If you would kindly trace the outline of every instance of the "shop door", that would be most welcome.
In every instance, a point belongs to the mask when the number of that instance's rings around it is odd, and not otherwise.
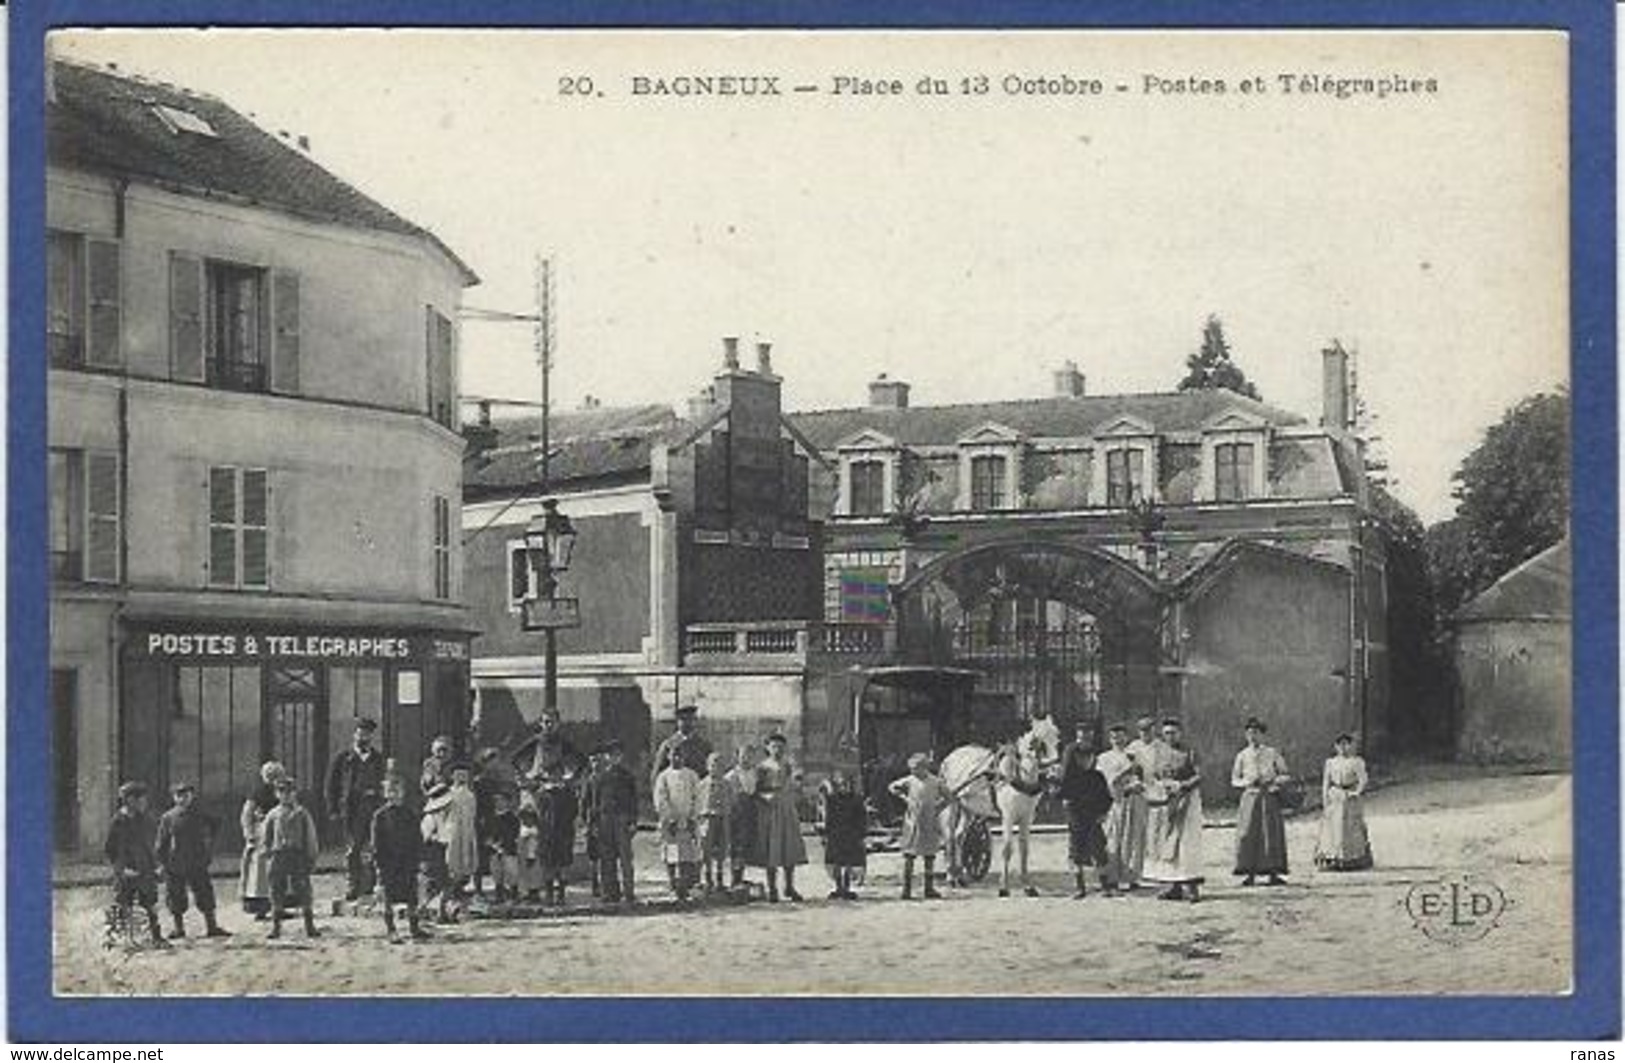
[[[52,670],[51,677],[53,717],[52,759],[54,804],[54,841],[57,850],[77,849],[79,822],[77,747],[78,728],[77,711],[77,672],[73,670]]]
[[[268,680],[265,745],[273,758],[279,760],[298,782],[301,802],[310,809],[319,822],[322,818],[322,789],[326,751],[326,737],[321,714],[324,704],[321,694],[320,671],[315,667],[269,668]]]

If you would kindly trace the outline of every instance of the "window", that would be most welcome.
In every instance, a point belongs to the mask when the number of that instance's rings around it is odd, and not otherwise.
[[[47,341],[50,364],[56,367],[115,367],[121,363],[119,335],[121,322],[120,295],[120,252],[118,243],[59,231],[47,232]]]
[[[996,510],[1004,508],[1006,499],[1005,478],[1006,459],[1002,456],[985,455],[972,458],[970,463],[971,479],[971,509],[978,511]]]
[[[540,590],[534,586],[524,540],[516,539],[508,542],[509,606],[510,612],[518,612],[523,601],[538,596]]]
[[[883,514],[886,510],[885,499],[885,464],[877,460],[854,461],[848,466],[849,488],[849,514],[855,516],[870,516]]]
[[[299,390],[300,293],[297,274],[173,253],[170,259],[170,324],[171,370],[173,378],[230,390],[291,393]]]
[[[268,589],[268,474],[266,470],[219,466],[209,469],[209,550],[208,583],[212,587]]]
[[[1131,505],[1144,497],[1144,475],[1145,451],[1123,448],[1107,451],[1107,505],[1117,507]]]
[[[217,132],[206,120],[190,111],[180,108],[166,105],[154,104],[152,110],[171,132],[177,134],[183,132],[213,139],[218,137]]]
[[[432,307],[426,307],[426,350],[428,411],[431,418],[446,427],[456,429],[457,399],[455,392],[453,358],[454,337],[451,321]]]
[[[120,529],[119,469],[117,454],[108,451],[52,450],[47,457],[50,494],[50,546],[53,579],[74,582],[115,583],[119,580]]]
[[[448,498],[437,496],[432,499],[433,529],[434,597],[439,600],[449,600],[451,596],[450,508]]]
[[[1215,498],[1219,501],[1238,501],[1250,498],[1253,479],[1253,445],[1249,443],[1230,443],[1214,446],[1215,474]]]

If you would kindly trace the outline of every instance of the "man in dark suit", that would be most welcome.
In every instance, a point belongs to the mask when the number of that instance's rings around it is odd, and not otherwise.
[[[385,757],[371,745],[378,725],[372,719],[362,718],[356,721],[352,746],[337,755],[330,766],[326,782],[325,797],[328,816],[342,822],[347,842],[347,879],[346,900],[353,900],[371,893],[373,888],[373,867],[367,855],[373,816],[381,804],[385,764]]]

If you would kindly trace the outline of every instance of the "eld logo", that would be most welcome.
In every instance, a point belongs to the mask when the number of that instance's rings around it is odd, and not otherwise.
[[[1501,889],[1492,882],[1467,875],[1417,884],[1411,888],[1406,898],[1405,907],[1415,926],[1431,939],[1452,944],[1481,940],[1495,928],[1509,905]]]

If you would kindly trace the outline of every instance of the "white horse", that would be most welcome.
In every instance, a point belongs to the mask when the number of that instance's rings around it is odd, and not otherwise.
[[[1030,836],[1038,804],[1044,792],[1046,774],[1054,769],[1054,759],[1045,756],[1049,749],[1041,737],[1030,731],[1014,743],[1004,746],[999,753],[995,793],[1000,813],[1002,861],[999,896],[1009,897],[1010,860],[1013,847],[1019,853],[1019,875],[1026,896],[1037,896],[1037,890],[1030,882],[1029,867]]]

